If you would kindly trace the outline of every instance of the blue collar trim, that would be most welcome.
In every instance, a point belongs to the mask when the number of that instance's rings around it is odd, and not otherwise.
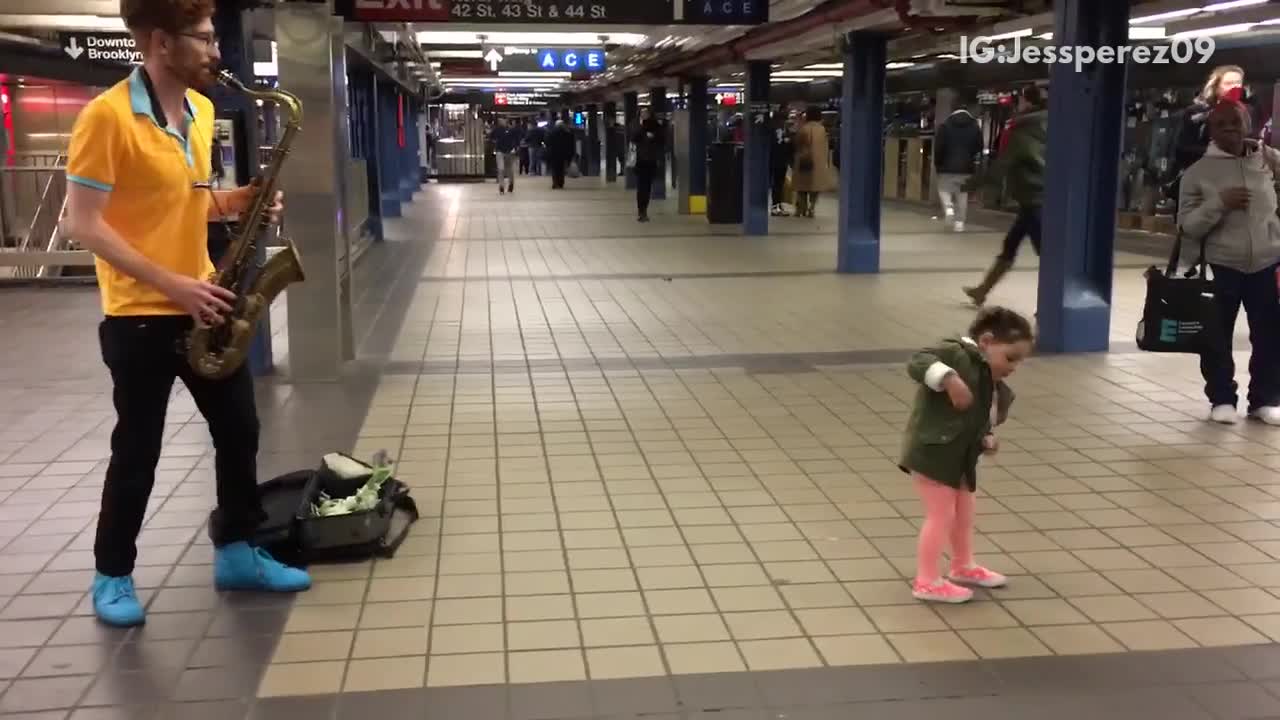
[[[189,96],[184,95],[184,115],[181,129],[176,129],[171,126],[162,128],[154,112],[154,106],[139,66],[134,68],[128,78],[128,85],[131,108],[134,114],[146,116],[155,126],[182,143],[186,159],[189,167],[194,166],[194,159],[190,143],[190,130],[197,115],[197,111]]]

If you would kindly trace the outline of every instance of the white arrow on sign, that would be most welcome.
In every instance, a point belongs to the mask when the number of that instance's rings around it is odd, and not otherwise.
[[[489,50],[489,52],[484,56],[484,60],[489,63],[492,71],[497,72],[499,63],[503,60],[503,56],[494,48]]]
[[[83,48],[79,47],[78,42],[74,36],[68,40],[68,47],[63,50],[73,59],[77,59],[84,52]]]

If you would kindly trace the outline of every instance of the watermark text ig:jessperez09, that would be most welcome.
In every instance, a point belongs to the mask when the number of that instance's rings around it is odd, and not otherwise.
[[[1138,64],[1175,64],[1207,63],[1216,50],[1216,44],[1211,36],[1172,38],[1168,44],[1151,45],[1091,47],[1087,46],[1023,45],[1020,38],[1014,38],[1008,43],[984,36],[973,37],[961,36],[961,62],[987,63],[1074,64],[1078,73],[1086,65],[1096,62],[1106,64],[1125,63],[1131,60]]]

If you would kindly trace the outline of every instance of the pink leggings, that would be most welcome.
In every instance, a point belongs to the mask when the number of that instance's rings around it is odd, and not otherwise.
[[[965,568],[974,565],[973,548],[973,537],[976,509],[974,493],[964,490],[957,490],[915,473],[914,480],[925,508],[925,519],[919,535],[917,558],[917,581],[927,584],[937,582],[941,577],[939,569],[939,558],[949,540],[953,568]]]

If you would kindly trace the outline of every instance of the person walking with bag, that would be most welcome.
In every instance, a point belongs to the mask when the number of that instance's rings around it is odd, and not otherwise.
[[[831,179],[833,175],[830,159],[830,148],[827,131],[822,122],[822,111],[815,106],[807,109],[804,122],[796,133],[793,144],[794,154],[793,187],[796,194],[796,216],[814,218],[820,193],[830,191],[834,185]]]
[[[1238,394],[1231,338],[1242,305],[1246,313],[1252,350],[1249,366],[1248,416],[1270,425],[1280,425],[1280,275],[1280,217],[1277,213],[1277,179],[1280,175],[1280,152],[1249,139],[1251,116],[1244,104],[1233,100],[1221,100],[1207,116],[1210,143],[1203,156],[1186,170],[1180,185],[1178,223],[1183,241],[1203,243],[1212,278],[1221,329],[1215,346],[1201,352],[1201,368],[1213,423],[1232,424],[1238,421]]]

